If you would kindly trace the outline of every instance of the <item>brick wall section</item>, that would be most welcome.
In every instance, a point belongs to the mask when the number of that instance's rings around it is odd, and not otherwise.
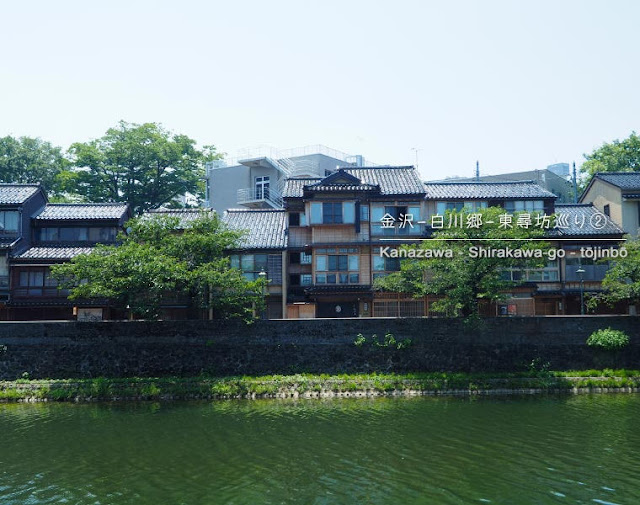
[[[0,379],[14,379],[27,371],[31,378],[52,378],[152,376],[180,375],[193,376],[202,373],[225,375],[308,372],[321,373],[388,371],[524,371],[533,359],[550,363],[552,369],[578,369],[612,367],[640,368],[640,316],[577,317],[494,318],[485,320],[482,329],[466,329],[462,321],[447,319],[367,319],[279,321],[261,321],[249,326],[239,322],[214,321],[116,322],[87,323],[67,322],[0,323],[0,345],[6,346],[6,352],[0,351]],[[631,345],[612,360],[606,353],[596,352],[585,345],[586,338],[595,330],[607,327],[624,330],[631,337]],[[353,342],[359,332],[369,339],[374,332],[381,337],[388,331],[399,340],[410,338],[414,343],[406,349],[377,348],[367,343],[358,348]]]

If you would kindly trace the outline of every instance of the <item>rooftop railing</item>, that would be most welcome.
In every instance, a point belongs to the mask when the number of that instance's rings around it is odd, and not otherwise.
[[[366,161],[363,157],[352,155],[346,153],[320,144],[312,145],[282,150],[266,145],[262,145],[241,149],[233,156],[207,163],[207,168],[218,168],[238,165],[240,161],[244,160],[264,157],[276,160],[288,159],[317,154],[324,155],[344,162],[348,164],[356,164],[360,159],[362,162],[362,166],[380,166],[377,164]],[[295,164],[297,160],[291,160]]]

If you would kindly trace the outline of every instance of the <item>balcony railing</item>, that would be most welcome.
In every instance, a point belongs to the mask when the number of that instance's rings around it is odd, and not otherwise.
[[[272,207],[277,208],[282,207],[282,196],[280,192],[272,188],[260,188],[255,187],[251,188],[245,188],[237,190],[237,203],[241,205],[260,204],[265,203]]]

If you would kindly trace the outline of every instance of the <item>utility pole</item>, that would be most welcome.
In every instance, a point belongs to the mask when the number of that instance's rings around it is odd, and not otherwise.
[[[480,174],[479,161],[476,161],[476,173],[475,175],[476,181],[480,181]]]
[[[419,162],[418,156],[418,152],[423,149],[414,147],[410,149],[415,152],[415,166],[416,170],[418,170]]]
[[[573,165],[573,173],[572,177],[573,181],[574,203],[578,203],[577,184],[577,180],[576,165],[574,160]]]

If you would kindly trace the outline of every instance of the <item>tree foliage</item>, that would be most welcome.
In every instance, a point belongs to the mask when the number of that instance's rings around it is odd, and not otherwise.
[[[7,183],[41,183],[44,189],[51,194],[59,194],[64,191],[64,184],[68,171],[69,162],[64,156],[61,148],[39,138],[7,136],[0,138],[0,182]]]
[[[241,236],[239,232],[228,229],[216,216],[203,213],[202,217],[192,222],[182,230],[178,218],[164,216],[142,217],[128,221],[129,234],[120,236],[122,243],[114,246],[98,245],[92,253],[78,256],[68,263],[52,267],[52,273],[60,282],[60,287],[71,289],[70,299],[109,299],[112,305],[122,309],[129,308],[132,314],[146,318],[158,318],[164,302],[173,299],[188,300],[200,309],[213,309],[216,318],[240,317],[251,320],[254,306],[260,311],[263,305],[263,280],[247,281],[239,270],[230,268],[229,258],[223,252],[236,245]]]
[[[134,213],[138,214],[171,202],[176,198],[187,193],[200,197],[204,188],[204,161],[214,159],[217,155],[213,146],[205,146],[202,151],[198,149],[194,140],[184,135],[171,133],[156,123],[134,124],[121,121],[117,127],[109,129],[103,137],[86,143],[74,143],[69,150],[76,168],[76,191],[89,201],[100,202],[116,202],[123,201],[129,203]]]
[[[582,164],[581,171],[589,180],[596,172],[615,172],[640,171],[640,137],[633,131],[628,138],[621,140],[615,140],[609,143],[605,143],[590,154],[585,154],[586,161]]]
[[[607,272],[605,277],[602,282],[604,292],[600,294],[590,296],[588,302],[589,307],[595,307],[601,301],[611,305],[621,301],[626,301],[633,304],[640,304],[640,239],[627,237],[627,241],[623,244],[627,252],[627,256],[623,258],[618,258],[613,265]]]
[[[503,299],[506,290],[518,284],[506,279],[502,272],[509,268],[541,268],[547,264],[548,243],[530,240],[544,236],[544,231],[538,227],[523,228],[516,226],[518,214],[514,214],[511,228],[500,228],[500,216],[505,214],[504,210],[494,207],[473,212],[481,215],[482,225],[478,228],[467,228],[465,212],[447,211],[444,220],[448,224],[450,219],[463,219],[465,227],[436,230],[431,240],[426,240],[417,245],[402,246],[407,252],[411,249],[434,250],[451,250],[453,257],[407,258],[401,260],[400,271],[376,280],[376,288],[396,292],[403,292],[418,297],[429,295],[443,296],[434,303],[434,309],[452,315],[470,316],[479,314],[479,305],[481,300],[495,301]],[[518,249],[534,251],[541,250],[542,258],[528,258],[524,259],[489,257],[471,257],[470,250],[472,246],[495,250]]]

